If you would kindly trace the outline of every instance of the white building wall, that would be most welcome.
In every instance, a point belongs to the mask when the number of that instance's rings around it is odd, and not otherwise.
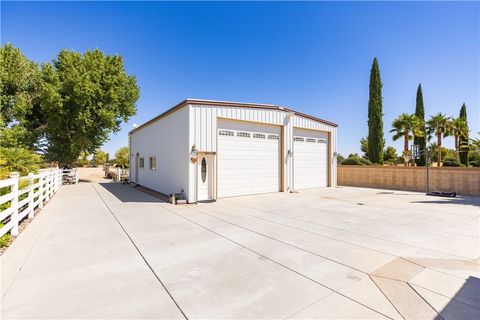
[[[144,157],[145,168],[139,168],[139,184],[148,188],[167,194],[179,192],[183,189],[186,193],[188,198],[189,189],[188,187],[189,177],[188,173],[189,163],[189,107],[186,106],[171,113],[147,126],[132,133],[130,137],[130,176],[133,182],[135,178],[135,161],[136,153],[139,152],[140,157]],[[156,156],[156,170],[149,170],[149,156]]]
[[[293,171],[293,164],[291,157],[287,156],[289,150],[293,150],[293,127],[330,132],[331,138],[331,152],[330,156],[331,162],[331,186],[336,186],[336,159],[332,156],[336,149],[336,127],[322,123],[281,110],[271,109],[247,108],[226,106],[188,105],[190,123],[189,146],[189,151],[194,144],[198,151],[211,152],[217,152],[217,118],[221,118],[270,124],[282,126],[284,127],[283,155],[284,159],[284,183],[283,190],[287,191],[291,190]],[[189,188],[190,202],[195,201],[196,179],[196,165],[190,162],[189,167],[189,177],[190,175]]]

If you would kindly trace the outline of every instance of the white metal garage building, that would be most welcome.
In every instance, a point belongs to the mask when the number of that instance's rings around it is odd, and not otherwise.
[[[281,106],[220,101],[187,99],[130,132],[130,179],[135,183],[165,194],[178,193],[183,189],[188,202],[194,202],[232,196],[283,191],[288,192],[336,185],[336,162],[334,158],[336,147],[336,124],[301,113]]]

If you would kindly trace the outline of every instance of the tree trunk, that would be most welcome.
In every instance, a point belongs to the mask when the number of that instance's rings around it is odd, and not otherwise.
[[[442,161],[441,156],[441,132],[440,132],[438,133],[437,134],[437,138],[438,152],[437,167],[440,167],[441,165],[441,159]]]
[[[460,150],[459,141],[459,137],[460,136],[456,135],[454,136],[455,140],[456,159],[459,161],[460,161]]]
[[[408,156],[408,133],[409,135],[408,131],[406,131],[404,137],[404,157],[405,161],[404,166],[408,166],[408,160],[407,162]]]

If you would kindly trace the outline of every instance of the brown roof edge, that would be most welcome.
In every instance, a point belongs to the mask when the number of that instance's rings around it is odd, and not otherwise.
[[[129,135],[151,124],[188,104],[195,105],[223,106],[240,107],[253,108],[282,110],[288,112],[292,112],[299,116],[303,117],[326,124],[331,126],[338,127],[336,123],[331,122],[312,116],[303,113],[284,107],[276,105],[265,104],[247,103],[238,102],[222,101],[211,100],[193,99],[185,99],[176,105],[157,116],[149,120],[143,124],[129,132]]]
[[[338,127],[338,124],[332,122],[316,117],[300,112],[288,108],[284,108],[285,111],[289,112],[293,112],[297,115],[303,117],[316,121],[326,124],[331,126]]]

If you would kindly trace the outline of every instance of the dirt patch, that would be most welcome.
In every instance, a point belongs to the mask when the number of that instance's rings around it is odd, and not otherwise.
[[[79,173],[79,178],[80,182],[106,182],[111,180],[107,179],[106,179],[104,174],[103,167],[80,167],[82,168],[77,168],[77,169]]]

